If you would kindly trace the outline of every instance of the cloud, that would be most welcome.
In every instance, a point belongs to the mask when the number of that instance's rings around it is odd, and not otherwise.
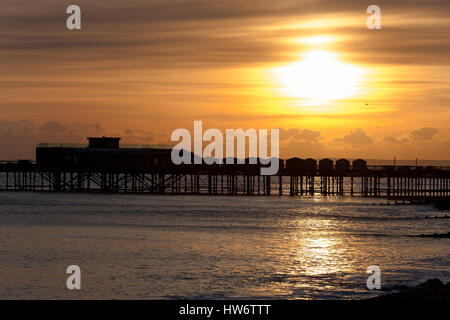
[[[69,134],[78,136],[81,135],[93,135],[97,134],[102,131],[102,127],[101,127],[100,123],[91,124],[75,122],[70,126],[69,133]]]
[[[165,132],[157,132],[137,129],[133,130],[128,128],[123,131],[122,139],[125,144],[166,144],[169,142],[170,134]]]
[[[337,138],[333,140],[336,142],[342,142],[347,144],[356,145],[366,145],[371,144],[373,143],[373,139],[371,137],[367,136],[365,132],[362,129],[358,128],[353,131],[349,133],[342,138]]]
[[[36,128],[36,124],[26,119],[17,122],[13,121],[0,121],[0,133],[3,135],[25,135],[34,133]]]
[[[410,135],[414,140],[430,140],[436,135],[439,130],[437,128],[425,127],[418,130],[413,131]]]
[[[284,129],[280,128],[280,139],[291,139],[301,141],[318,141],[318,139],[323,138],[321,131],[317,131],[306,129],[301,130],[296,128]]]
[[[445,13],[450,7],[449,0],[411,1],[402,0],[382,4],[382,15],[390,18],[383,20],[383,33],[378,35],[367,31],[364,23],[365,9],[359,0],[350,0],[345,2],[308,0],[283,0],[277,5],[267,0],[260,0],[257,5],[239,0],[220,1],[216,0],[192,0],[170,1],[165,0],[95,1],[81,0],[77,3],[86,14],[82,16],[83,31],[78,33],[67,33],[61,19],[65,13],[59,0],[49,0],[39,9],[26,3],[17,7],[17,0],[3,0],[0,16],[0,38],[2,45],[1,58],[28,67],[32,63],[40,67],[40,63],[67,68],[72,63],[93,63],[96,69],[144,67],[160,68],[170,66],[187,67],[245,65],[286,60],[293,47],[280,39],[307,37],[318,30],[307,22],[317,21],[319,31],[341,34],[343,40],[336,44],[338,51],[351,51],[371,62],[424,63],[448,63],[450,25]],[[289,20],[298,22],[298,27],[293,24],[282,25]],[[320,22],[329,18],[329,26]],[[397,16],[402,16],[402,23],[398,22]],[[333,19],[339,20],[337,26]]]
[[[50,121],[45,123],[39,127],[39,130],[43,131],[48,132],[60,133],[66,131],[66,126],[56,121]]]
[[[400,139],[398,139],[392,136],[387,136],[383,138],[383,141],[392,144],[403,144],[408,142],[408,139],[404,138]]]
[[[99,123],[93,124],[75,122],[66,124],[56,121],[48,121],[41,124],[25,119],[18,121],[0,121],[0,160],[34,159],[35,155],[35,148],[37,144],[42,142],[57,143],[86,143],[86,137],[92,135],[102,135],[104,130]]]

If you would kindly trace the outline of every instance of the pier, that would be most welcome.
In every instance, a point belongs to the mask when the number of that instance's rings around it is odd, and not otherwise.
[[[174,165],[170,159],[171,149],[141,148],[119,148],[119,138],[103,138],[90,138],[88,147],[40,145],[36,149],[36,161],[21,160],[17,161],[0,161],[0,191],[98,192],[109,193],[182,194],[228,195],[287,195],[294,196],[329,195],[371,197],[413,202],[447,200],[450,196],[450,167],[396,166],[371,166],[361,159],[352,161],[341,159],[334,162],[328,158],[323,160],[293,158],[285,160],[279,159],[279,170],[277,175],[269,176],[260,175],[261,164],[253,164],[248,158],[241,164],[212,164]]]
[[[65,192],[110,192],[164,194],[255,195],[281,195],[302,196],[319,194],[326,196],[330,195],[376,197],[402,200],[441,199],[450,197],[450,171],[448,167],[387,167],[369,166],[363,171],[351,170],[341,173],[334,170],[326,173],[317,172],[296,172],[283,167],[276,176],[261,176],[257,170],[238,165],[202,166],[163,168],[104,168],[92,167],[66,168],[58,167],[50,168],[42,167],[32,162],[0,162],[0,191],[42,191]]]

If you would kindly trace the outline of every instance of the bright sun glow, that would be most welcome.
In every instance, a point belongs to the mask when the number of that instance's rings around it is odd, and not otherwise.
[[[356,94],[357,89],[360,76],[362,72],[360,68],[346,64],[337,59],[332,53],[325,51],[310,51],[305,54],[305,58],[300,61],[284,67],[279,68],[275,71],[283,87],[283,91],[289,96],[310,99],[316,103],[327,102],[325,101],[347,98]]]

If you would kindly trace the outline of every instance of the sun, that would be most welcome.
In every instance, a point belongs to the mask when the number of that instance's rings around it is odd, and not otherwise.
[[[304,59],[293,64],[276,69],[277,77],[282,87],[284,94],[290,97],[304,98],[318,103],[347,98],[356,94],[358,90],[358,86],[362,72],[360,68],[345,63],[339,60],[334,53],[326,51],[310,51],[305,54]]]

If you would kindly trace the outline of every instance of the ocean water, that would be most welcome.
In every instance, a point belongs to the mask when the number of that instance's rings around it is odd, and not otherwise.
[[[82,194],[34,192],[0,192],[0,299],[7,299],[315,299],[361,299],[381,294],[366,289],[367,267],[373,265],[381,267],[381,287],[387,288],[400,284],[412,285],[436,277],[446,282],[450,280],[450,240],[412,237],[411,235],[448,232],[450,228],[450,213],[428,206],[387,204],[386,200],[343,197],[215,196]],[[66,285],[66,267],[77,264],[81,269],[81,290],[67,290]]]

